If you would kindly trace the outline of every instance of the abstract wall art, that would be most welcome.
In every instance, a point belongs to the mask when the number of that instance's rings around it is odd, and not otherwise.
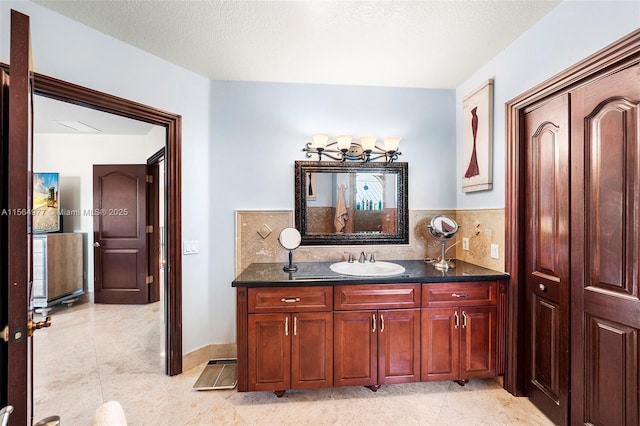
[[[470,192],[488,190],[492,189],[492,153],[493,135],[492,131],[493,115],[493,79],[489,79],[475,90],[464,97],[462,106],[463,134],[463,192]]]

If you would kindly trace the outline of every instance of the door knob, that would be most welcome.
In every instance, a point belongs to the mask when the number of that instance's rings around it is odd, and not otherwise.
[[[94,242],[93,246],[97,248],[98,247],[100,247],[100,243],[98,242]]]
[[[540,283],[538,285],[540,291],[544,291],[542,292],[546,291],[546,287],[547,288],[544,284]]]
[[[44,321],[36,322],[31,321],[33,320],[28,320],[27,326],[27,330],[28,336],[32,336],[34,330],[49,327],[51,326],[51,317],[47,317]]]

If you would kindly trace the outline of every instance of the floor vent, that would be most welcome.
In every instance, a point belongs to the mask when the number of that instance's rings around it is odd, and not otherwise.
[[[193,386],[193,389],[200,390],[233,389],[237,383],[237,359],[213,359],[208,362],[203,371]]]

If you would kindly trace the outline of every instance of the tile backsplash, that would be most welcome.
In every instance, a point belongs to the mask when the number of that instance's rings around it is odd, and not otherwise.
[[[461,226],[455,241],[448,242],[447,257],[454,257],[475,264],[499,271],[504,271],[504,209],[492,209],[490,210],[410,210],[410,233],[409,244],[403,245],[302,246],[294,251],[294,262],[325,261],[338,261],[345,260],[348,252],[356,256],[360,251],[375,252],[378,260],[415,259],[435,258],[440,255],[440,243],[429,234],[427,227],[432,217],[439,214],[446,214],[456,219]],[[294,212],[290,210],[263,210],[236,210],[236,227],[235,270],[236,276],[251,263],[287,262],[289,253],[278,245],[278,235],[283,228],[293,226]],[[490,244],[499,244],[499,259],[491,259],[490,254]],[[463,251],[461,241],[463,237],[469,237],[469,251]]]

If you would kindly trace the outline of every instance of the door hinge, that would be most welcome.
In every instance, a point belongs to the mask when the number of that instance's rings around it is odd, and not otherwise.
[[[145,179],[146,183],[153,183],[153,176],[151,175],[145,175]]]
[[[146,284],[152,284],[154,281],[153,276],[147,276],[146,279]]]
[[[10,326],[6,325],[5,326],[0,333],[0,339],[1,339],[7,343],[9,343],[9,327]]]
[[[150,226],[146,226],[146,233],[149,234],[153,233],[153,226],[149,225]]]

